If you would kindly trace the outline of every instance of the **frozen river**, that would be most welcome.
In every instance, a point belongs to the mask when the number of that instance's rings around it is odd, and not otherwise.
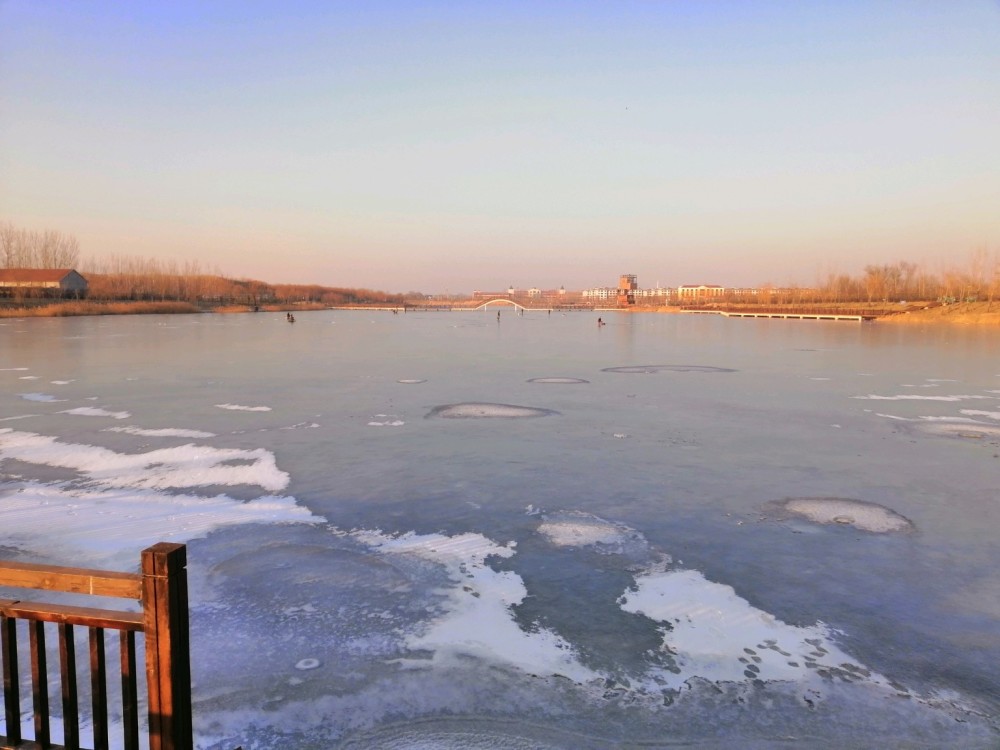
[[[903,747],[996,748],[1000,734],[1000,331],[641,314],[570,314],[304,312],[290,325],[283,314],[0,320],[0,558],[128,570],[145,546],[160,540],[188,543],[196,741],[204,750],[315,748]]]

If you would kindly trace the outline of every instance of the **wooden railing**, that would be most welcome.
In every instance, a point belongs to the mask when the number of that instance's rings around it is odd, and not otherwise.
[[[138,750],[140,746],[138,683],[136,673],[136,633],[144,634],[145,648],[149,750],[191,750],[193,746],[191,715],[189,636],[185,545],[159,543],[141,552],[141,573],[135,574],[0,561],[0,587],[43,590],[138,600],[142,611],[124,611],[0,598],[0,661],[2,665],[6,736],[0,735],[0,750],[81,750],[80,713],[77,685],[76,626],[88,628],[93,750],[106,750],[112,745]],[[109,743],[108,675],[105,654],[105,630],[119,631],[122,742]],[[52,744],[46,633],[52,629],[57,632],[63,733],[63,745]],[[32,695],[33,738],[22,737],[18,637],[27,629]]]

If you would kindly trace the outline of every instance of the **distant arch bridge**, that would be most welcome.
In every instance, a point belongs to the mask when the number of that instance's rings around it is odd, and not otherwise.
[[[482,310],[492,306],[501,307],[514,307],[514,308],[522,311],[528,309],[523,306],[507,298],[493,298],[482,303],[473,309],[476,310]]]

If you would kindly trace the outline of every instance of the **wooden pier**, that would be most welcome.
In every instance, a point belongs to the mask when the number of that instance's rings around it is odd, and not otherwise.
[[[874,320],[878,318],[899,313],[900,310],[868,308],[844,308],[768,307],[741,307],[732,306],[713,308],[682,308],[681,312],[693,314],[710,314],[740,318],[763,318],[860,322]]]

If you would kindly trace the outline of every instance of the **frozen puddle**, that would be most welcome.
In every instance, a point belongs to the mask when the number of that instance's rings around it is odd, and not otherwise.
[[[602,369],[602,372],[631,374],[652,374],[662,372],[692,372],[715,373],[724,373],[737,372],[733,369],[720,367],[699,365],[668,365],[625,366],[606,368]]]
[[[508,419],[535,418],[559,414],[556,411],[542,408],[504,404],[480,402],[469,402],[435,407],[427,414],[426,418],[465,419],[493,418]]]
[[[914,525],[905,517],[888,508],[878,504],[855,499],[827,497],[803,498],[790,498],[777,502],[773,506],[781,516],[789,517],[796,516],[821,524],[834,524],[849,525],[860,530],[876,533],[908,532],[914,530]]]

